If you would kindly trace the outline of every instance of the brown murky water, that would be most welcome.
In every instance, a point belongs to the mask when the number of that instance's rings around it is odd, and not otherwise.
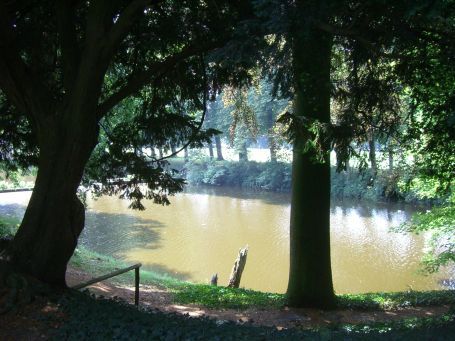
[[[103,197],[96,200],[89,199],[86,226],[80,240],[81,244],[97,252],[116,256],[130,262],[142,262],[145,267],[183,279],[198,282],[208,282],[212,274],[218,273],[220,285],[225,285],[239,248],[248,244],[249,252],[241,286],[263,291],[285,292],[288,276],[289,228],[290,198],[287,194],[249,192],[236,189],[214,188],[190,188],[185,192],[171,198],[171,206],[164,207],[147,203],[145,212],[128,210],[128,202],[112,197]],[[388,232],[389,228],[405,221],[413,211],[409,207],[386,205],[367,205],[343,201],[332,203],[331,217],[332,267],[336,293],[355,293],[377,291],[420,290],[441,289],[440,279],[455,279],[454,269],[445,269],[435,276],[423,276],[416,273],[425,245],[425,236],[406,235]],[[30,194],[14,193],[6,198],[4,194],[0,195],[0,211],[16,215],[22,212]]]

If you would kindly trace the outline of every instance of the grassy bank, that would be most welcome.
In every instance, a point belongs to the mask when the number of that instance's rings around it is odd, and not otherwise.
[[[267,293],[244,289],[235,289],[188,282],[179,280],[172,277],[141,269],[141,283],[157,286],[172,291],[175,303],[187,304],[192,303],[210,308],[225,308],[244,309],[252,307],[283,307],[286,303],[285,294]],[[445,304],[455,305],[455,292],[448,290],[439,291],[410,291],[404,292],[337,295],[339,308],[363,310],[379,310],[413,306],[425,306]],[[70,261],[70,266],[88,273],[94,277],[106,274],[131,265],[114,258],[96,253],[79,246]],[[17,220],[0,217],[0,237],[11,235],[16,229],[18,224]],[[110,279],[114,283],[133,285],[134,281],[134,272],[129,272]]]
[[[243,309],[251,307],[283,307],[286,303],[285,294],[267,293],[243,289],[234,289],[203,284],[198,284],[182,281],[141,269],[141,283],[154,285],[171,290],[174,294],[174,302],[185,304],[192,303],[210,308],[228,308]],[[379,310],[399,308],[414,306],[426,306],[446,304],[455,304],[455,292],[448,290],[438,291],[416,291],[337,295],[340,308],[363,310]],[[89,251],[79,247],[71,261],[71,265],[88,272],[95,276],[107,273],[129,265],[118,260]],[[132,284],[134,280],[134,274],[132,272],[116,277],[112,280],[124,284]]]
[[[95,299],[83,293],[71,292],[59,297],[57,303],[56,320],[52,320],[47,314],[39,318],[42,323],[49,323],[50,337],[57,339],[79,340],[84,339],[196,339],[274,340],[278,339],[353,340],[367,338],[373,340],[431,339],[450,340],[455,333],[455,311],[437,317],[421,318],[409,318],[399,321],[362,324],[339,324],[328,327],[318,327],[313,330],[303,330],[296,328],[280,331],[272,327],[257,327],[249,325],[240,325],[233,322],[211,320],[207,318],[195,318],[174,314],[168,314],[146,309],[137,310],[133,306],[107,299]],[[211,308],[233,308],[242,309],[249,308],[258,309],[268,307],[281,308],[287,303],[284,294],[263,293],[251,290],[231,289],[181,281],[171,277],[159,275],[153,272],[141,270],[141,283],[162,287],[173,293],[174,303],[192,303]],[[375,293],[356,295],[338,295],[339,308],[358,310],[379,310],[413,306],[425,306],[447,304],[455,305],[455,295],[453,291],[413,292]],[[70,266],[89,273],[94,277],[130,265],[116,259],[95,253],[83,248],[78,248],[70,261]],[[10,234],[16,230],[17,220],[0,218],[0,238]],[[133,273],[130,272],[112,279],[114,283],[133,285]]]

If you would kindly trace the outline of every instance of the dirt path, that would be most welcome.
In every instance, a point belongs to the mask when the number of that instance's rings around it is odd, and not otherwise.
[[[365,311],[343,310],[324,311],[315,309],[300,309],[290,308],[274,309],[258,308],[243,310],[235,310],[231,309],[215,310],[193,305],[180,305],[173,303],[171,293],[157,287],[146,285],[140,285],[140,305],[165,312],[174,312],[195,317],[205,316],[216,319],[222,323],[226,321],[234,321],[240,323],[250,323],[255,325],[274,326],[279,329],[296,327],[307,328],[337,324],[354,324],[391,321],[412,317],[429,317],[441,315],[449,311],[449,306],[409,307],[401,309],[382,311]],[[133,303],[134,299],[134,288],[127,286],[116,286],[106,281],[88,287],[91,293],[110,298],[115,297]],[[67,281],[69,286],[78,284],[91,278],[88,274],[76,269],[70,269],[67,273]]]

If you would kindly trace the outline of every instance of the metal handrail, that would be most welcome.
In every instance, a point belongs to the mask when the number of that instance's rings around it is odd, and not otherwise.
[[[139,286],[140,278],[139,269],[142,265],[140,262],[129,267],[115,271],[105,275],[94,278],[90,280],[71,287],[73,289],[80,289],[99,282],[113,277],[124,273],[134,269],[135,271],[135,305],[138,306],[139,302]]]

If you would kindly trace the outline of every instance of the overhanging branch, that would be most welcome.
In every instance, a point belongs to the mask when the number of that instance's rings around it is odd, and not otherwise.
[[[8,15],[8,10],[3,2],[0,3],[0,87],[10,100],[16,107],[39,125],[43,117],[52,111],[48,107],[51,103],[51,98],[46,88],[33,74],[33,73],[21,58],[20,53],[16,45],[14,35],[12,31],[11,19]]]
[[[367,39],[358,32],[351,29],[340,27],[334,26],[324,22],[312,20],[313,24],[319,29],[323,31],[337,36],[341,36],[349,38],[356,40],[369,50],[374,54],[378,56],[386,58],[399,59],[404,59],[405,56],[393,53],[388,53],[383,51],[378,47],[374,43]]]
[[[206,44],[194,44],[186,47],[179,52],[164,59],[149,64],[147,70],[137,71],[130,75],[126,85],[121,88],[109,97],[102,103],[98,106],[97,115],[97,119],[99,120],[116,105],[124,99],[136,93],[144,87],[170,70],[180,62],[190,57],[216,48],[220,46],[222,42],[218,41]]]
[[[126,36],[134,23],[138,15],[143,12],[146,7],[153,2],[155,5],[164,1],[160,0],[134,0],[127,6],[119,16],[117,20],[109,32],[106,39],[105,50],[104,52],[108,57],[113,54],[123,40]]]

